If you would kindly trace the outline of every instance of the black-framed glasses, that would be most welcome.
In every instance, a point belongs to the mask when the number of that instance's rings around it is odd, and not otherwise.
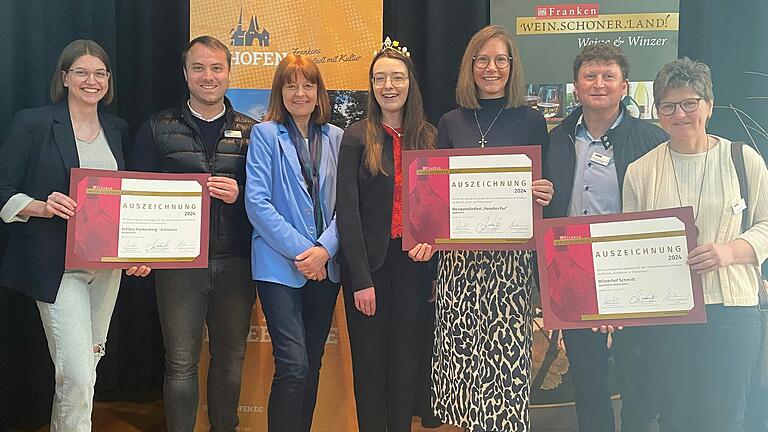
[[[405,84],[409,78],[407,75],[401,74],[394,74],[389,76],[381,74],[382,75],[374,75],[371,79],[373,86],[377,88],[381,88],[385,86],[388,78],[393,86],[399,88],[405,85]]]
[[[700,103],[704,98],[699,97],[695,98],[690,98],[677,102],[663,102],[658,104],[657,109],[659,115],[666,116],[670,116],[674,114],[678,105],[682,109],[684,113],[691,113],[696,111],[699,107]]]
[[[75,77],[82,80],[87,80],[90,75],[93,74],[95,80],[98,81],[103,82],[107,81],[110,75],[109,71],[103,69],[99,69],[94,71],[90,71],[86,69],[82,68],[76,68],[74,69],[69,69],[69,72],[72,72]]]
[[[498,55],[492,58],[495,65],[498,69],[504,69],[510,66],[511,62],[511,57],[507,55]],[[474,57],[473,58],[473,65],[480,69],[485,69],[490,65],[491,61],[491,57],[484,55],[479,55]]]

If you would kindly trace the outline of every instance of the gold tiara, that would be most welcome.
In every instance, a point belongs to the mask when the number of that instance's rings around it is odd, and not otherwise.
[[[407,57],[410,57],[410,53],[406,46],[401,46],[399,41],[395,40],[393,41],[388,35],[384,41],[380,50],[374,52],[374,56],[386,50],[394,50]]]

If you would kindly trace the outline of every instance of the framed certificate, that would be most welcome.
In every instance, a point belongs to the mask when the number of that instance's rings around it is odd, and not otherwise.
[[[700,277],[686,263],[689,252],[697,245],[692,207],[679,208],[613,215],[552,219],[542,221],[537,240],[537,246],[544,325],[547,329],[586,328],[604,325],[632,326],[707,322]]]
[[[514,146],[512,147],[405,151],[403,155],[403,250],[409,250],[419,243],[430,243],[438,250],[529,250],[535,248],[534,226],[542,217],[542,208],[534,204],[531,181],[541,178],[540,148],[536,146]]]
[[[65,269],[90,268],[127,268],[131,266],[145,264],[155,269],[172,268],[204,268],[208,266],[208,237],[210,197],[206,185],[209,174],[175,174],[96,170],[74,168],[71,173],[69,196],[77,203],[74,216],[68,220],[67,233]]]

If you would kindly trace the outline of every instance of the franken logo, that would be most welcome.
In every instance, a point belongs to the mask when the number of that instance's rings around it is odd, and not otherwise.
[[[263,47],[268,47],[270,44],[270,34],[267,30],[263,28],[260,31],[257,19],[255,14],[251,16],[250,23],[246,31],[243,26],[243,16],[242,5],[237,27],[231,30],[231,45],[236,46],[253,46],[256,40],[258,40],[258,46]]]

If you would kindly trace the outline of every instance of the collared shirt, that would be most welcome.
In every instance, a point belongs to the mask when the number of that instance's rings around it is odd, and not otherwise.
[[[206,122],[212,122],[220,118],[225,115],[226,109],[226,105],[222,103],[222,111],[213,117],[209,118],[205,118],[203,115],[196,111],[191,107],[190,101],[188,99],[187,104],[191,114],[197,118]]]
[[[575,152],[577,157],[574,175],[573,186],[568,215],[573,216],[612,214],[621,213],[621,199],[612,145],[606,150],[600,137],[592,137],[584,123],[583,114],[577,121],[575,132]],[[609,130],[618,126],[624,118],[622,111]]]

